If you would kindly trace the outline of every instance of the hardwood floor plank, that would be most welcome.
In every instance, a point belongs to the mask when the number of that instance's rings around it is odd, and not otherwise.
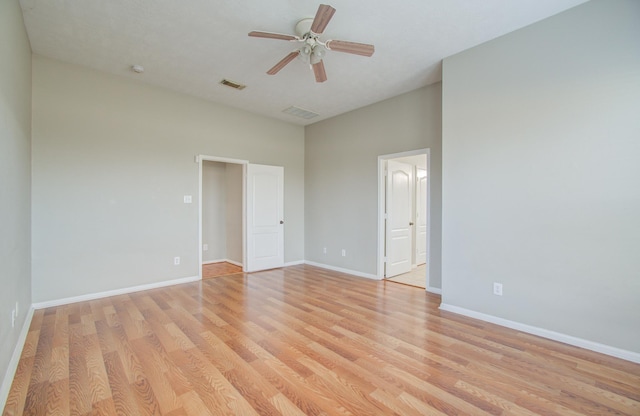
[[[305,415],[318,415],[325,414],[320,408],[312,399],[305,396],[302,389],[298,388],[295,384],[290,382],[275,371],[274,371],[262,360],[251,362],[251,365],[262,377],[279,391],[285,399],[293,404],[296,408],[301,410]]]
[[[360,383],[353,384],[352,379],[344,378],[310,358],[302,357],[299,360],[306,366],[312,370],[314,374],[307,379],[322,387],[327,391],[332,393],[333,396],[339,398],[342,405],[356,415],[371,415],[388,414],[391,410],[380,402],[372,401],[369,395],[370,391],[365,392],[360,389]]]
[[[158,401],[156,398],[152,388],[147,378],[139,375],[135,380],[135,382],[128,384],[134,393],[138,407],[138,410],[141,415],[154,415],[152,416],[162,415]]]
[[[249,274],[240,273],[197,282],[49,308],[35,311],[3,415],[172,415],[419,415],[542,415],[546,416],[609,415],[640,416],[640,365],[439,310],[440,297],[409,286],[360,278],[304,265]]]
[[[217,263],[211,263],[202,265],[202,278],[205,279],[214,278],[227,275],[233,274],[242,273],[242,267],[226,262],[219,262]]]
[[[370,395],[372,398],[387,407],[396,414],[400,415],[409,416],[415,415],[418,416],[423,415],[424,413],[413,407],[399,400],[399,394],[395,395],[383,390],[374,390]]]
[[[288,416],[304,416],[305,414],[296,406],[284,395],[282,393],[278,393],[269,399],[272,404],[277,410],[279,415]]]
[[[87,413],[91,410],[91,394],[89,388],[89,379],[86,362],[86,351],[83,339],[81,326],[79,323],[70,325],[69,330],[69,389],[70,411],[70,415],[83,415]]]
[[[300,401],[299,396],[313,401],[324,412],[328,414],[335,412],[336,414],[349,415],[354,414],[338,401],[322,386],[315,384],[307,378],[302,377],[281,361],[277,359],[272,359],[263,361],[269,369],[279,376],[280,380],[284,381],[287,387],[281,390],[285,395],[290,394],[293,396],[288,396],[293,402]],[[314,410],[312,414],[321,414],[318,411]]]
[[[162,351],[158,350],[159,344],[158,340],[150,337],[138,338],[131,340],[132,346],[144,369],[144,371],[159,406],[161,413],[168,413],[183,406],[178,398],[170,383],[164,376],[165,371],[169,370],[165,364],[166,359],[162,355]]]
[[[124,368],[116,351],[104,353],[104,361],[105,367],[109,381],[110,388],[111,388],[114,407],[117,415],[128,415],[135,416],[139,415],[137,403],[132,391],[129,387],[129,385]]]
[[[69,382],[68,377],[64,379],[61,379],[54,382],[49,382],[47,387],[46,410],[46,414],[64,416],[70,414],[69,403]]]
[[[535,416],[536,413],[519,406],[512,401],[504,398],[499,395],[485,391],[482,387],[464,382],[459,380],[455,385],[455,387],[470,394],[471,395],[502,409],[509,414],[514,414],[530,416]]]
[[[92,406],[99,402],[111,399],[111,391],[102,353],[96,333],[83,336],[85,352],[87,373]]]
[[[194,390],[209,409],[215,409],[215,414],[255,414],[255,411],[237,391],[233,386],[213,364],[196,348],[183,352],[186,359],[181,367],[192,381],[194,386]]]
[[[92,409],[90,413],[93,416],[107,416],[116,414],[115,407],[112,398],[107,398],[96,402],[92,403]]]
[[[129,384],[136,385],[137,381],[146,377],[141,363],[134,351],[133,346],[127,337],[124,328],[118,324],[115,326],[109,326],[109,330],[115,343],[115,349],[123,365]]]
[[[183,408],[178,410],[183,410],[185,415],[190,416],[213,416],[218,413],[215,411],[220,409],[209,409],[206,404],[202,402],[199,395],[192,391],[190,391],[183,394],[180,398],[184,404]],[[175,411],[170,413],[176,413]]]
[[[31,415],[42,415],[47,414],[47,394],[49,382],[45,381],[43,382],[30,385],[25,402],[24,414]]]
[[[31,379],[34,359],[34,356],[27,356],[20,359],[9,394],[7,398],[3,414],[5,416],[12,416],[21,415],[25,405]]]
[[[418,411],[423,415],[456,415],[455,410],[450,410],[450,412],[446,413],[438,409],[431,406],[429,401],[421,400],[415,397],[408,393],[402,392],[398,398],[399,401],[409,406]]]
[[[45,314],[43,321],[43,326],[40,331],[40,334],[36,351],[34,358],[31,382],[33,384],[39,384],[49,379],[49,369],[51,365],[51,356],[53,336],[55,325],[55,315],[49,314]]]

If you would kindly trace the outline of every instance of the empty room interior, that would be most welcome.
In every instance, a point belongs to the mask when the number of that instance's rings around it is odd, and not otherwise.
[[[5,415],[86,415],[298,415],[640,415],[640,0],[347,1],[191,2],[50,0],[0,0],[0,407]]]

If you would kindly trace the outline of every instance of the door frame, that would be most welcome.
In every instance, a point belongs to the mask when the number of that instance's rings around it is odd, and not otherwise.
[[[202,261],[203,257],[202,248],[202,238],[203,206],[202,195],[203,197],[203,162],[207,161],[242,165],[242,245],[243,271],[245,271],[246,265],[246,237],[245,233],[246,227],[246,178],[248,161],[244,160],[204,155],[197,155],[195,159],[198,164],[198,252],[198,275],[200,280],[202,280]]]
[[[429,280],[430,276],[431,254],[430,246],[431,228],[431,171],[430,148],[415,150],[383,155],[378,155],[378,247],[377,276],[380,280],[384,280],[385,260],[385,246],[386,242],[385,237],[386,233],[385,226],[385,211],[386,189],[385,171],[387,160],[394,159],[410,156],[421,155],[426,155],[427,171],[427,230],[426,253],[427,263],[425,281],[426,290],[430,287]]]

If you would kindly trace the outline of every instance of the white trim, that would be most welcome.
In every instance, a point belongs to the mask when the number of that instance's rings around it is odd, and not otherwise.
[[[304,261],[305,264],[313,266],[331,270],[356,276],[376,280],[383,280],[376,275],[367,273],[365,273],[356,271],[328,265],[323,264],[309,261]]]
[[[223,262],[227,262],[227,260],[225,259],[216,259],[218,260],[204,261],[201,264],[203,265],[219,263]]]
[[[40,309],[49,307],[58,306],[85,301],[131,293],[141,291],[175,285],[189,283],[201,280],[201,276],[191,276],[193,277],[188,277],[153,283],[101,292],[77,296],[42,302],[32,304],[34,309]]]
[[[242,181],[243,185],[242,194],[243,201],[242,202],[243,229],[242,233],[243,237],[243,262],[246,263],[246,252],[244,232],[246,219],[245,196],[245,188],[246,166],[250,161],[245,160],[203,155],[196,155],[195,160],[198,165],[198,249],[198,264],[203,265],[202,243],[202,187],[203,161],[208,161],[235,164],[239,164],[243,166],[243,176]],[[202,269],[200,266],[198,274],[200,280],[202,280]],[[242,264],[236,264],[242,267]]]
[[[431,287],[433,286],[428,286],[426,289],[426,291],[431,293],[440,295],[442,294],[442,290],[441,288]]]
[[[246,267],[247,263],[247,197],[246,199],[247,191],[247,185],[248,167],[249,163],[242,163],[242,262],[243,272],[247,271]]]
[[[640,353],[634,352],[580,338],[557,332],[513,321],[498,317],[451,305],[442,303],[439,309],[477,319],[545,338],[571,345],[636,363],[640,363]]]
[[[386,261],[384,248],[385,244],[385,223],[386,215],[384,207],[385,207],[385,194],[384,190],[386,169],[386,160],[382,156],[378,156],[378,227],[378,247],[377,276],[380,280],[384,278],[385,262]]]
[[[228,263],[241,267],[243,266],[243,264],[239,262],[228,259],[217,259],[219,260],[204,261],[203,260],[202,265],[212,264],[224,262]]]
[[[0,387],[0,409],[4,409],[10,390],[19,362],[26,340],[34,312],[34,308],[32,305],[28,311],[12,355]]]
[[[432,228],[431,223],[431,203],[432,199],[431,190],[431,156],[430,147],[421,149],[378,156],[378,248],[377,275],[376,279],[380,280],[384,279],[384,267],[385,257],[384,253],[385,247],[385,185],[385,177],[386,163],[388,160],[418,155],[426,155],[427,187],[427,225],[426,258],[427,268],[426,266],[425,279],[426,285],[429,286],[430,276],[430,268],[427,266],[431,264],[431,249],[430,244]]]
[[[225,262],[241,267],[243,267],[243,263],[234,261],[229,259],[224,260]]]
[[[302,265],[306,263],[305,262],[304,260],[300,260],[296,261],[288,262],[284,263],[284,267],[294,266],[298,265]]]

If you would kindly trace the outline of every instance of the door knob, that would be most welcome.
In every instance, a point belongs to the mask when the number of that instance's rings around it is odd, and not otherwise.
[[[409,225],[412,226],[415,224],[412,222],[410,222]]]
[[[284,224],[284,221],[282,220],[280,220],[280,224]]]

